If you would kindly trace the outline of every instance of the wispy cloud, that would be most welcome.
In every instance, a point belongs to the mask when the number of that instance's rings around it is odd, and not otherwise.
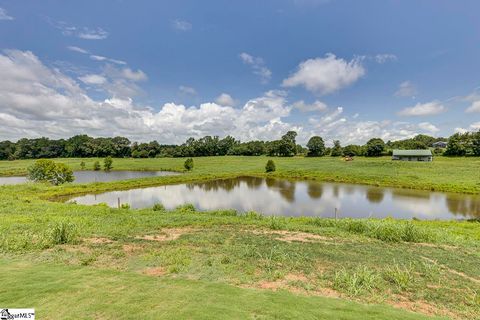
[[[6,10],[5,9],[0,7],[0,20],[14,20],[14,18],[12,16],[8,15]]]
[[[377,63],[382,64],[391,61],[397,61],[398,59],[396,55],[392,54],[376,54],[374,58]]]
[[[83,28],[82,30],[78,32],[77,36],[82,39],[91,40],[102,40],[107,38],[109,34],[109,33],[101,28],[92,29],[88,28]]]
[[[265,65],[265,63],[263,59],[259,57],[255,57],[247,53],[243,52],[239,56],[243,63],[250,66],[253,70],[253,73],[261,77],[261,82],[265,84],[266,83],[270,80],[272,73]]]
[[[64,21],[56,21],[46,16],[46,21],[52,26],[57,29],[65,36],[73,36],[81,39],[88,40],[101,40],[105,39],[110,35],[107,31],[102,28],[98,27],[94,28],[86,27],[78,27],[70,24]]]
[[[190,22],[183,20],[175,19],[177,20],[172,21],[172,27],[177,30],[182,31],[189,31],[192,29],[192,25]]]
[[[67,49],[71,51],[87,55],[89,55],[90,59],[91,59],[95,61],[109,62],[114,63],[120,65],[124,65],[128,64],[124,61],[116,59],[114,59],[103,56],[90,53],[88,50],[75,46],[68,46]]]
[[[183,94],[192,95],[196,95],[197,93],[195,89],[193,87],[185,86],[183,86],[183,85],[179,87],[180,92]]]
[[[413,84],[409,81],[405,81],[400,84],[398,89],[395,93],[394,95],[398,97],[413,97],[417,94],[417,90],[414,84]]]

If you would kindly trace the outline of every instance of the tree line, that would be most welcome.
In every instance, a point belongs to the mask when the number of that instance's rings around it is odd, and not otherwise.
[[[457,133],[448,138],[434,137],[426,135],[418,135],[409,139],[385,142],[379,138],[373,138],[363,145],[357,145],[353,144],[342,146],[339,140],[333,140],[333,147],[326,147],[325,142],[322,137],[318,136],[311,137],[305,147],[296,142],[297,132],[289,131],[277,140],[267,141],[258,140],[242,142],[229,135],[221,139],[217,136],[206,136],[198,139],[190,138],[180,145],[172,145],[160,144],[156,141],[140,143],[132,142],[127,137],[96,138],[85,135],[77,135],[67,139],[50,139],[45,137],[32,139],[23,138],[16,142],[6,141],[0,141],[0,160],[31,159],[73,157],[127,157],[142,158],[165,157],[187,157],[232,155],[255,156],[264,155],[285,157],[298,155],[311,156],[367,156],[371,157],[389,155],[393,149],[423,149],[432,148],[433,143],[440,141],[448,141],[447,148],[435,148],[434,153],[452,156],[480,156],[480,131],[476,132]]]

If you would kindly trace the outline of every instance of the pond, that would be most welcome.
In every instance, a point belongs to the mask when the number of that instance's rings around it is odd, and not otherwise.
[[[405,219],[467,219],[480,217],[480,196],[403,189],[374,187],[361,185],[300,181],[294,182],[285,180],[253,177],[240,177],[233,179],[226,179],[195,183],[162,186],[86,195],[70,199],[80,204],[91,204],[105,203],[112,207],[116,207],[119,199],[122,204],[127,203],[133,208],[147,208],[161,202],[168,210],[187,203],[192,204],[199,210],[235,209],[240,212],[255,211],[268,215],[334,217],[336,209],[338,217],[362,218],[369,217],[381,218],[390,217]]]
[[[111,171],[107,172],[103,171],[74,171],[75,183],[107,182],[112,181],[152,177],[159,176],[176,175],[181,174],[176,172],[162,171]],[[0,177],[0,185],[5,185],[18,184],[27,182],[26,177]]]

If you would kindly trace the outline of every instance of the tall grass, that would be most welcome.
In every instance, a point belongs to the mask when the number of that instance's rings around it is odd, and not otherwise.
[[[353,271],[349,271],[344,268],[336,272],[334,277],[333,284],[334,289],[341,291],[353,296],[356,296],[366,292],[370,292],[375,289],[378,285],[380,278],[377,273],[376,273],[365,266],[359,266]]]

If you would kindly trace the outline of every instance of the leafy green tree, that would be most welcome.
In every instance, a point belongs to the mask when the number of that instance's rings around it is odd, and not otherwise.
[[[110,171],[112,168],[113,161],[111,157],[109,156],[104,159],[104,170],[106,171]]]
[[[62,163],[56,163],[52,160],[43,159],[41,160],[37,160],[33,165],[28,168],[28,179],[37,182],[48,182],[54,185],[59,185],[68,182],[74,182],[74,177],[72,169]]]
[[[276,167],[274,161],[272,160],[268,160],[266,164],[265,170],[267,173],[276,171]]]
[[[363,150],[362,146],[356,145],[348,145],[343,148],[343,155],[352,157],[353,156],[359,156],[363,155]]]
[[[480,131],[477,132],[472,134],[472,150],[474,155],[476,156],[480,156]]]
[[[93,170],[95,171],[99,171],[101,168],[100,163],[99,161],[95,161],[93,165]]]
[[[184,167],[187,171],[191,171],[194,167],[194,162],[192,158],[188,158],[184,163]]]
[[[330,155],[333,157],[335,157],[342,156],[343,152],[343,150],[342,148],[339,140],[334,140],[334,145],[331,151]]]
[[[464,137],[466,137],[460,133],[456,133],[449,138],[446,150],[444,154],[450,156],[465,156],[467,152],[467,151],[466,145]]]
[[[308,156],[316,157],[317,156],[323,156],[325,152],[325,145],[323,139],[319,136],[314,136],[309,139],[309,140],[306,146],[307,146],[308,150]]]
[[[376,157],[381,156],[385,148],[385,144],[383,140],[379,138],[372,138],[367,142],[365,155],[369,157]]]

